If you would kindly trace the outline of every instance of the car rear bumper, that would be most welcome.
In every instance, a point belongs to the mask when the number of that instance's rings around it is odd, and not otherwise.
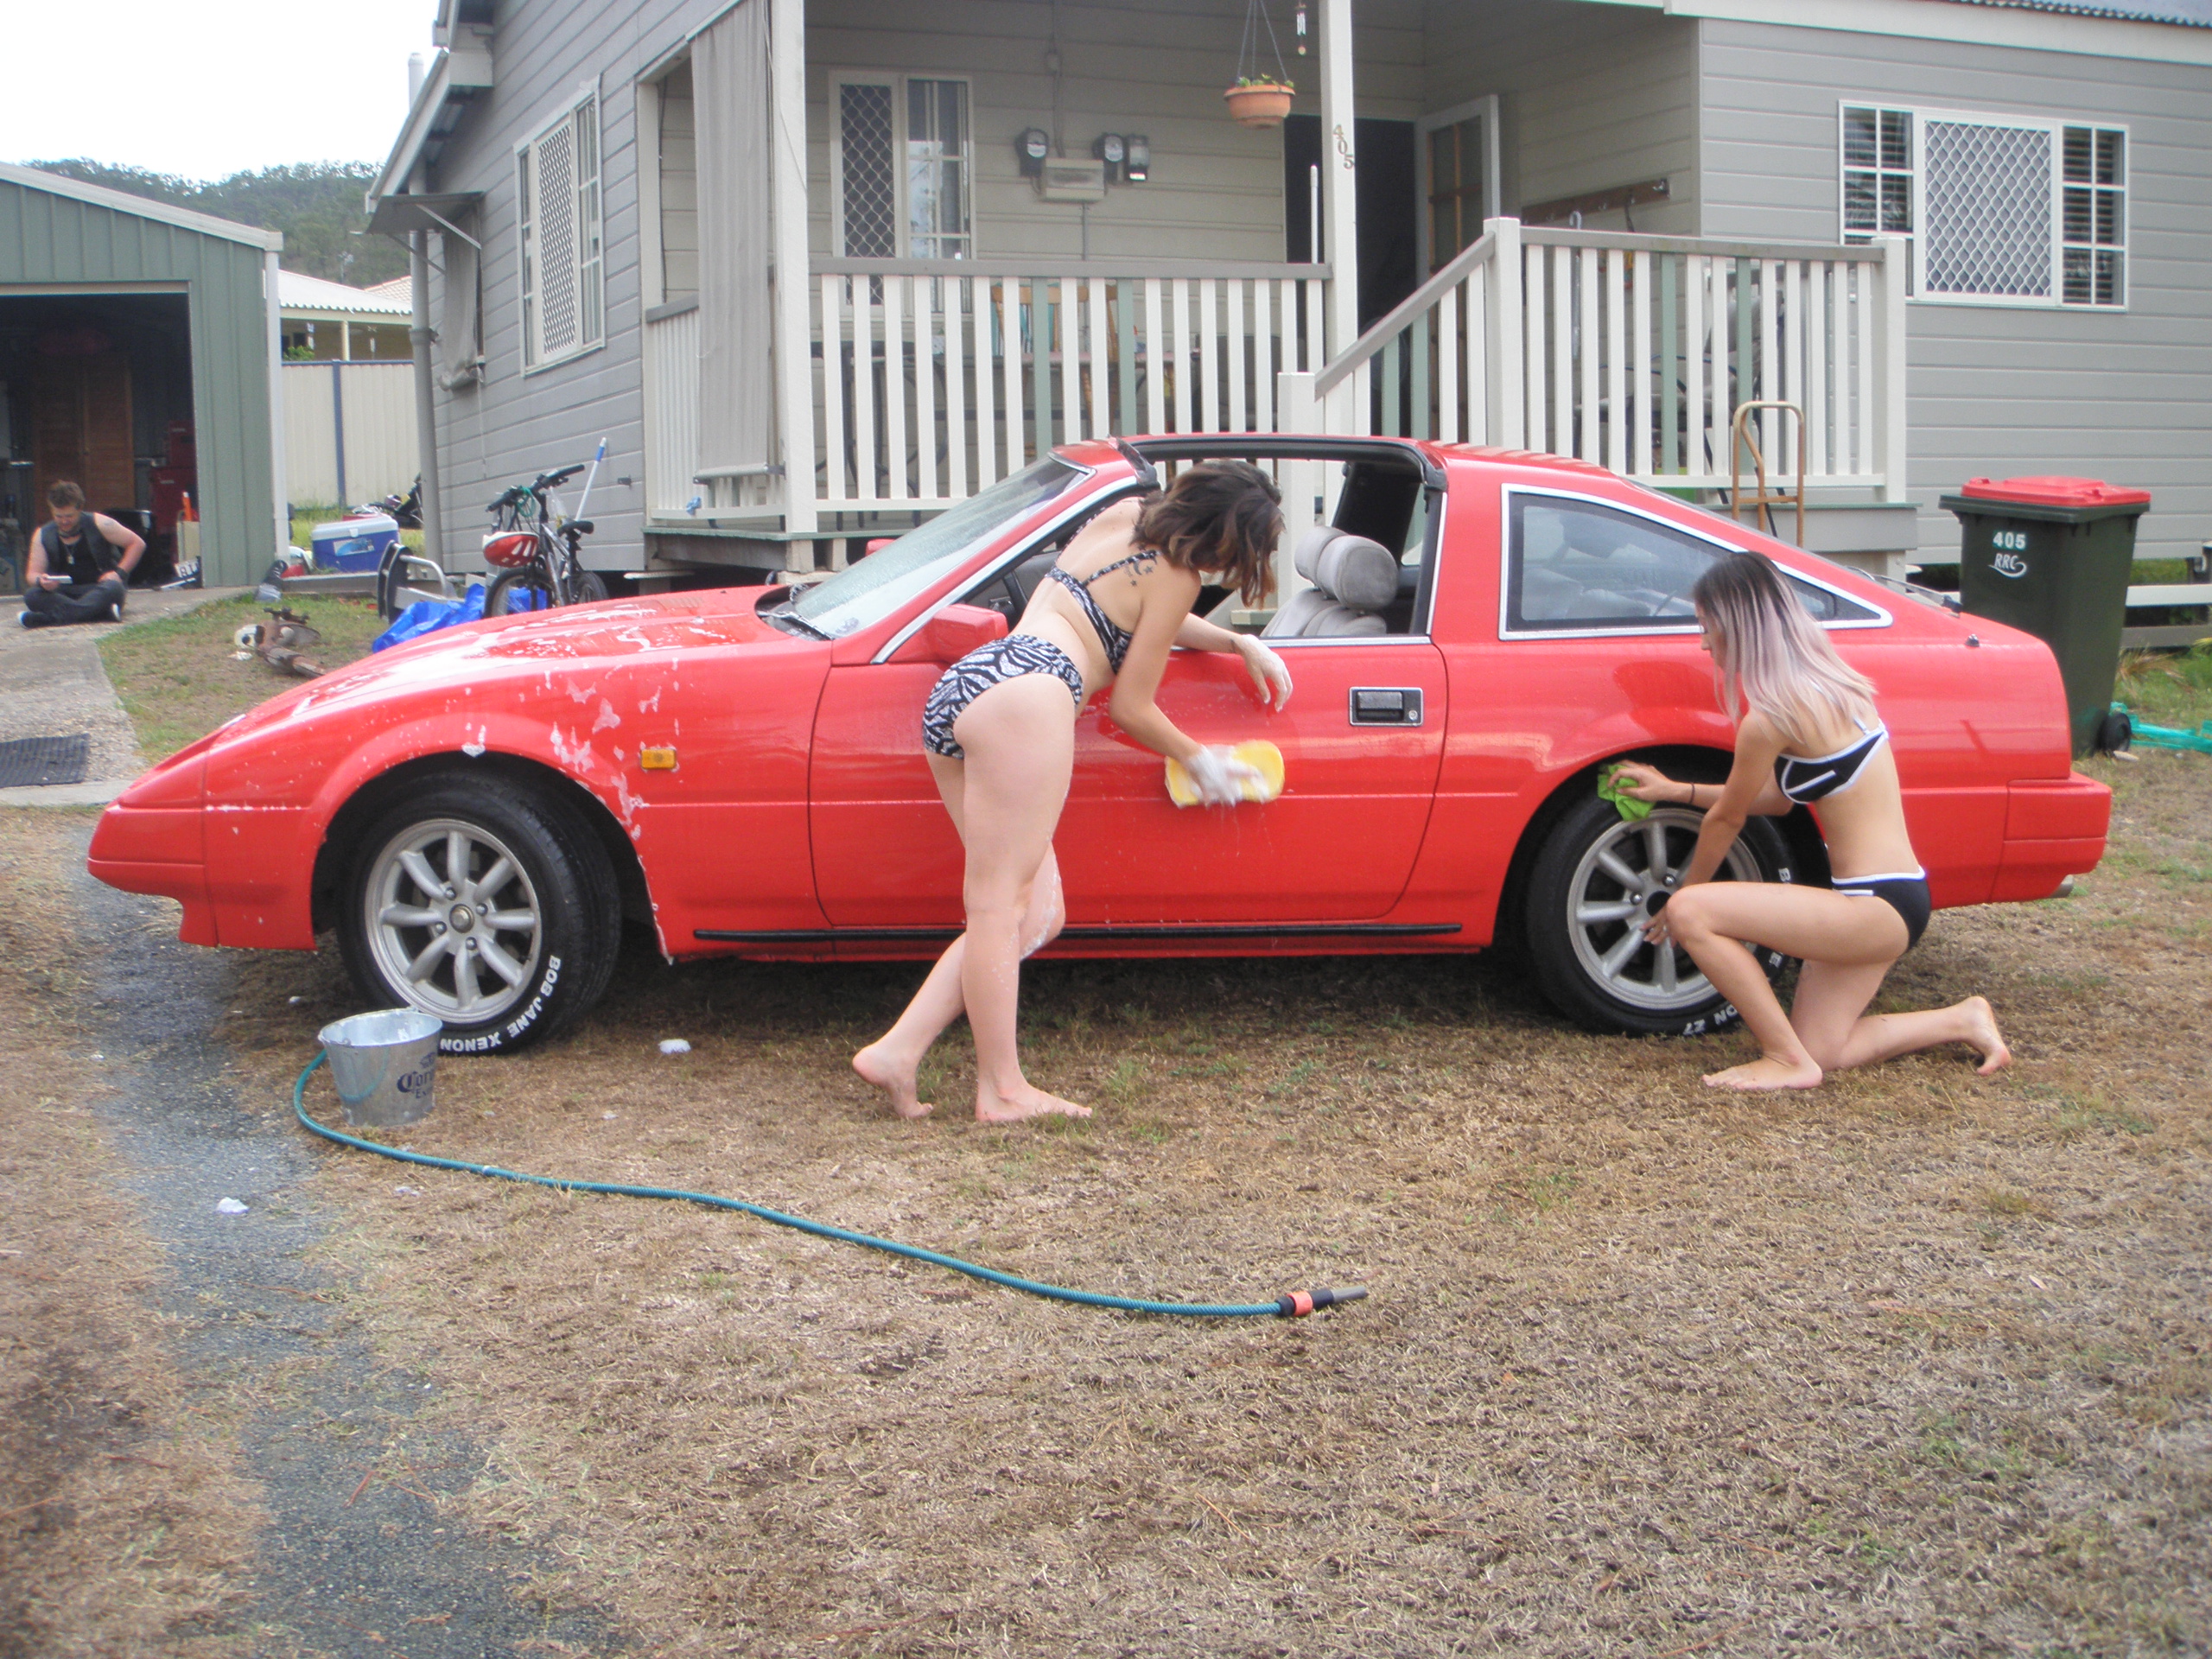
[[[2109,825],[2112,794],[2106,785],[2076,772],[2063,779],[2016,781],[2009,786],[2002,858],[1991,898],[1995,900],[2033,900],[2052,896],[2069,877],[2092,871],[2103,856]]]

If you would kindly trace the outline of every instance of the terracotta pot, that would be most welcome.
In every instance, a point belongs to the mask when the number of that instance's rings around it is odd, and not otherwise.
[[[1259,83],[1233,86],[1224,92],[1231,117],[1239,125],[1256,129],[1278,128],[1291,110],[1294,90],[1291,85],[1275,83]]]

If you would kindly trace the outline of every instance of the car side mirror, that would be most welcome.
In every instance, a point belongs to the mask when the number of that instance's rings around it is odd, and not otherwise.
[[[950,665],[979,647],[1008,633],[1008,620],[999,611],[956,602],[944,607],[905,642],[888,659],[893,663],[932,663]]]

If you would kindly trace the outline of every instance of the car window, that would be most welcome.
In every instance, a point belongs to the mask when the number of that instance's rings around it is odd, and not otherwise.
[[[1064,493],[1090,472],[1050,454],[952,508],[798,596],[791,606],[791,613],[826,638],[838,639],[877,621],[922,592],[1007,526]]]
[[[1696,626],[1689,592],[1711,562],[1731,550],[1649,518],[1586,500],[1515,492],[1510,497],[1509,569],[1505,583],[1507,632],[1640,631]],[[1816,620],[1831,622],[1880,620],[1878,613],[1845,596],[1784,572],[1792,588]]]

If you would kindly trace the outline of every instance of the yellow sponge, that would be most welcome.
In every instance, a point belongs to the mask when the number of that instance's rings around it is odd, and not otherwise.
[[[1252,766],[1261,775],[1255,779],[1246,779],[1243,785],[1243,799],[1256,803],[1272,802],[1283,791],[1286,767],[1280,748],[1271,741],[1258,740],[1238,743],[1231,749],[1231,758]],[[1186,807],[1198,803],[1198,794],[1185,766],[1172,757],[1166,761],[1167,791],[1177,807]]]

